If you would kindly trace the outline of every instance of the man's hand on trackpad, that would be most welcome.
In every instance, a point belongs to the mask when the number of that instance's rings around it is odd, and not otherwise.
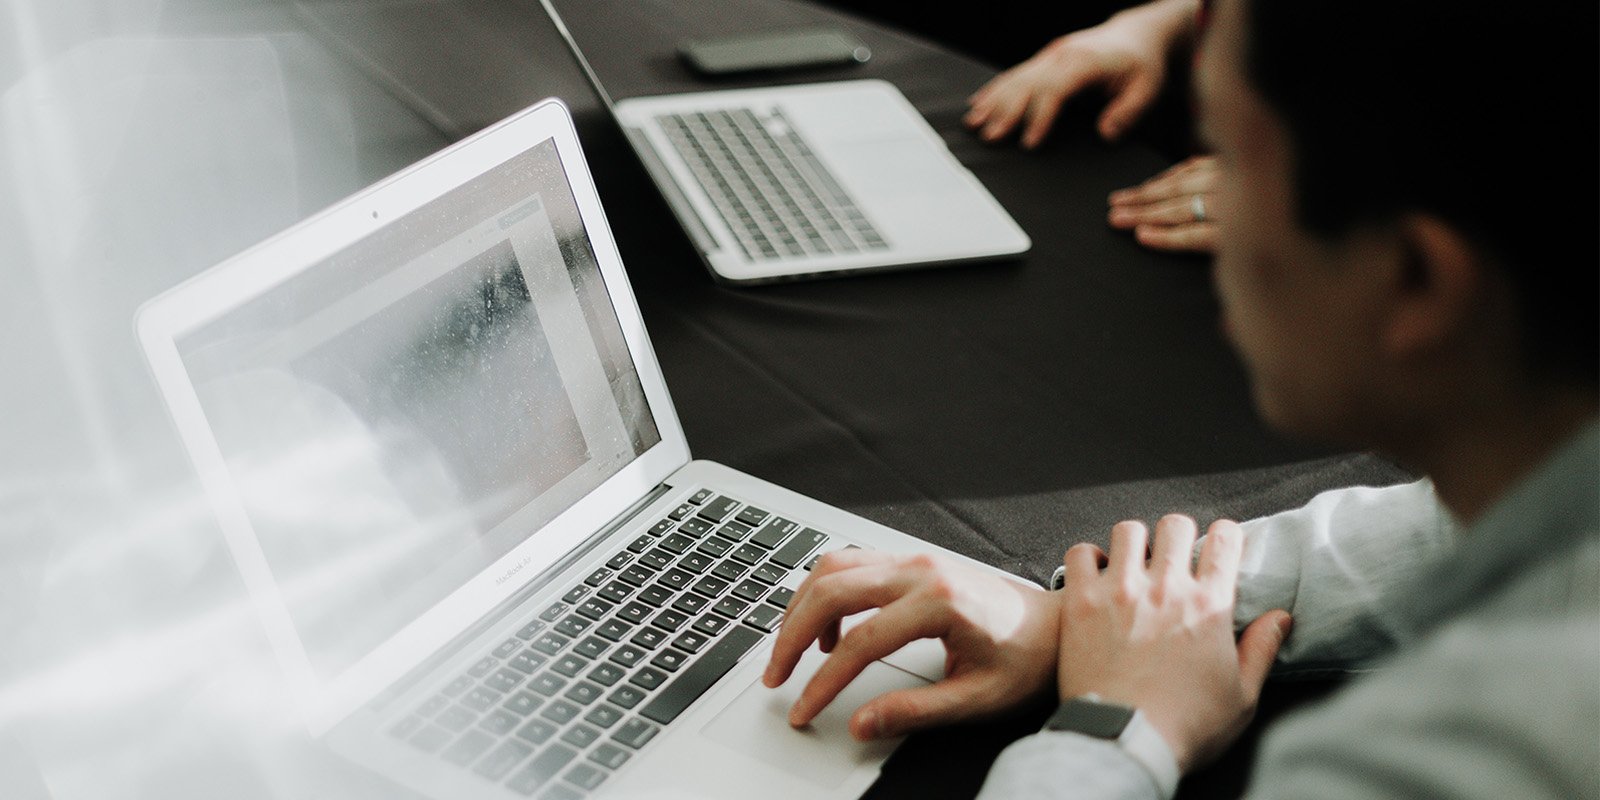
[[[913,730],[991,714],[1013,706],[1052,686],[1056,675],[1059,602],[1049,593],[929,555],[901,556],[859,549],[831,552],[821,559],[791,600],[762,682],[773,688],[788,680],[802,654],[815,641],[828,656],[789,712],[790,725],[805,726],[871,663],[918,639],[941,639],[947,652],[945,679],[929,685],[889,692],[864,703],[850,718],[850,733],[860,741],[902,735]],[[874,608],[879,611],[840,635],[842,619]]]

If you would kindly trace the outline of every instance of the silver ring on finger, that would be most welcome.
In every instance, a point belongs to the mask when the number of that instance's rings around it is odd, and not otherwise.
[[[1205,222],[1207,218],[1206,206],[1204,198],[1202,194],[1196,194],[1191,196],[1191,209],[1193,218],[1196,223]]]

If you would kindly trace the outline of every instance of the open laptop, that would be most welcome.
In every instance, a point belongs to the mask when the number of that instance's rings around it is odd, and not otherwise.
[[[856,796],[872,782],[893,744],[857,744],[847,734],[848,714],[872,695],[940,678],[944,653],[936,641],[919,642],[872,666],[808,731],[790,730],[785,713],[821,657],[814,647],[786,687],[769,691],[758,680],[787,601],[820,553],[855,546],[916,553],[937,547],[712,462],[692,461],[565,106],[548,100],[435,155],[150,301],[136,319],[141,344],[311,732],[334,750],[430,797],[682,796],[743,798]]]
[[[551,0],[539,0],[603,103],[611,110],[642,162],[715,277],[732,282],[760,282],[1008,257],[1027,252],[1032,241],[981,183],[952,153],[933,129],[896,87],[882,80],[863,80],[641,97],[612,102]]]

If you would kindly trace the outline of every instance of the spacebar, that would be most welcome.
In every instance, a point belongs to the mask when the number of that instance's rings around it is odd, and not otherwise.
[[[670,723],[721,678],[762,638],[762,634],[748,627],[737,625],[727,631],[721,640],[708,650],[639,712],[642,716],[661,724]]]

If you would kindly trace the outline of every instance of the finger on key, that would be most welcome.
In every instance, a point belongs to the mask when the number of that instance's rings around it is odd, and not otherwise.
[[[803,603],[811,588],[817,580],[850,569],[862,566],[893,561],[895,557],[889,554],[862,548],[846,548],[825,553],[818,557],[817,562],[790,599],[789,607],[791,611]]]
[[[796,603],[792,598],[775,642],[763,680],[766,686],[775,687],[787,680],[805,650],[844,618],[856,613],[884,606],[900,598],[906,591],[900,572],[893,563],[879,563],[852,568],[817,578],[812,584],[803,603]]]

